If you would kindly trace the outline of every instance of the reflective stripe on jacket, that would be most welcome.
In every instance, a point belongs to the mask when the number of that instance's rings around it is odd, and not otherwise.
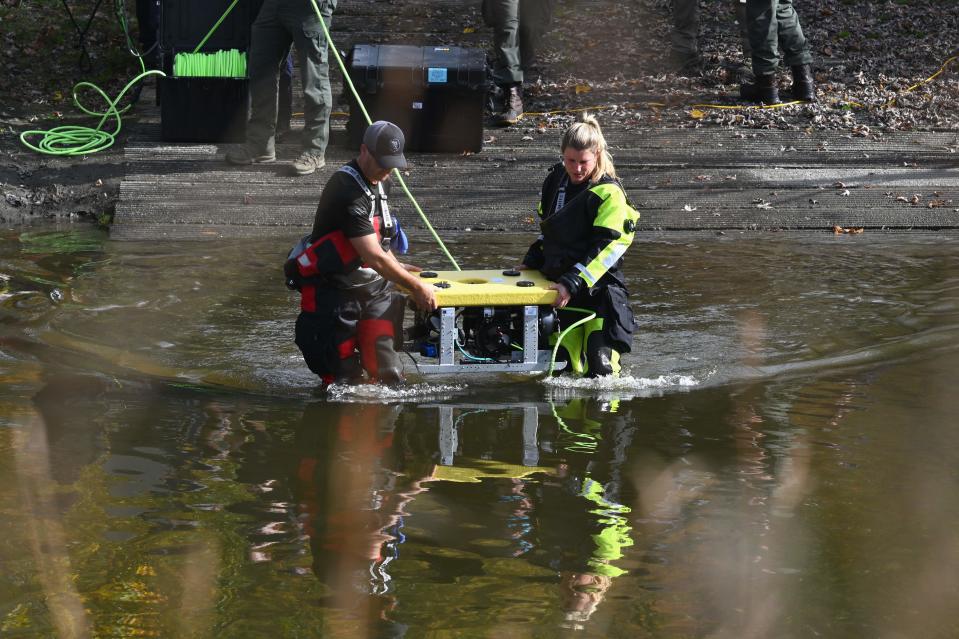
[[[559,192],[563,189],[566,175],[562,165],[558,163],[544,182],[543,196],[538,207],[541,220],[541,236],[531,247],[523,263],[540,270],[551,280],[561,282],[574,294],[583,287],[593,288],[608,273],[617,276],[625,252],[632,243],[639,214],[631,205],[620,183],[615,179],[605,176],[571,199],[562,203],[558,211],[544,209],[554,207]]]

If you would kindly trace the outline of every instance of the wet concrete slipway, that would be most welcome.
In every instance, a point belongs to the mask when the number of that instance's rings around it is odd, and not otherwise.
[[[820,131],[811,126],[759,129],[728,127],[677,128],[661,125],[649,108],[635,119],[597,111],[625,187],[641,212],[640,230],[831,229],[835,226],[871,229],[938,229],[959,227],[959,135],[953,125],[937,131],[892,131],[864,136],[862,127]],[[300,152],[296,145],[279,145],[277,164],[239,170],[222,162],[225,146],[168,144],[159,140],[158,111],[145,112],[125,151],[126,168],[112,234],[117,239],[286,235],[310,225],[319,192],[332,171],[356,154],[345,138],[343,104],[333,117],[333,139],[326,168],[307,178],[291,177],[287,165]],[[533,114],[511,129],[485,128],[483,152],[472,154],[411,154],[412,167],[405,179],[434,228],[535,231],[535,198],[547,167],[556,161],[562,130],[571,120]],[[472,0],[436,0],[425,2],[343,2],[334,19],[333,37],[340,51],[359,43],[447,44],[486,48],[490,37]],[[560,16],[566,22],[578,16],[602,15],[608,0],[582,0]],[[662,93],[629,95],[631,101],[648,104],[663,103]],[[399,210],[408,228],[424,226],[411,207]],[[342,92],[342,76],[333,64],[334,96]],[[536,97],[527,100],[527,110],[537,110]],[[684,113],[680,105],[672,105],[670,113]],[[955,83],[948,73],[939,82]],[[562,77],[562,70],[551,69],[552,75]],[[628,61],[621,73],[629,77]]]
[[[930,200],[957,201],[949,133],[886,135],[883,143],[833,135],[727,130],[609,129],[617,160],[645,224],[626,257],[625,273],[638,328],[621,378],[594,380],[519,374],[423,375],[407,357],[408,384],[318,387],[291,340],[298,299],[282,285],[279,262],[310,221],[318,192],[330,170],[296,181],[277,167],[229,170],[212,145],[162,145],[147,119],[127,148],[128,166],[116,225],[108,232],[74,224],[0,231],[0,637],[386,638],[563,637],[664,638],[959,638],[959,436],[955,427],[959,401],[959,236],[949,229],[959,214]],[[407,179],[463,267],[497,269],[517,261],[535,233],[530,203],[559,136],[530,130],[487,132],[497,140],[472,157],[418,155]],[[409,262],[436,268],[447,266],[443,254],[407,213],[414,240]],[[341,24],[358,21],[363,2],[344,2]],[[862,234],[833,235],[831,225],[866,227]],[[330,165],[350,157],[335,140]]]

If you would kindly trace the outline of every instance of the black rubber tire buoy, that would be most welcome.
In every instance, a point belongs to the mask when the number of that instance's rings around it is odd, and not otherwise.
[[[522,273],[518,270],[514,269],[510,269],[502,271],[502,275],[512,277],[516,277],[520,275]]]
[[[516,283],[517,286],[522,287],[531,287],[535,284],[531,281],[525,280],[521,280]]]
[[[440,281],[435,283],[434,282],[434,286],[438,288],[445,289],[450,288],[451,284],[448,282],[444,281]]]
[[[427,271],[423,271],[419,273],[419,276],[426,279],[438,277],[436,272]]]

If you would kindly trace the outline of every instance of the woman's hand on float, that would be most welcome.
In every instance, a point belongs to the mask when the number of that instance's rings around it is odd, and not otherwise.
[[[557,291],[557,296],[552,305],[556,308],[562,308],[566,306],[570,300],[571,296],[567,288],[562,283],[553,283],[548,287]]]

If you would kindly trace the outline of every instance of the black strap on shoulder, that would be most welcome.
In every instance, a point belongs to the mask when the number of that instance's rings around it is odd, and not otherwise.
[[[388,199],[381,182],[377,184],[377,193],[375,196],[365,181],[358,171],[349,165],[344,165],[337,170],[343,172],[352,177],[371,201],[371,214],[375,214],[376,208],[378,203],[385,231],[384,235],[391,235],[394,226],[394,222],[389,210],[388,203]]]

